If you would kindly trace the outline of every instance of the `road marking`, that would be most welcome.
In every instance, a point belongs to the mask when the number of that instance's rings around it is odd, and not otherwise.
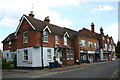
[[[114,76],[117,74],[118,70],[116,70],[112,75],[109,80],[113,80]]]

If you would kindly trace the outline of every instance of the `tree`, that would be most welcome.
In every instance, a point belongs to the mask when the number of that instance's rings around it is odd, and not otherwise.
[[[117,54],[116,54],[119,58],[120,56],[120,41],[118,41],[116,47],[115,45],[115,50]]]

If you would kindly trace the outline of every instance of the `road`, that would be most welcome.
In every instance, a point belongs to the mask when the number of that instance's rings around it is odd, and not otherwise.
[[[33,80],[37,80],[33,78],[114,78],[114,77],[116,78],[120,77],[117,75],[119,75],[118,71],[120,68],[120,59],[118,60],[117,60],[109,62],[105,62],[97,64],[95,64],[91,65],[91,64],[86,67],[79,68],[79,67],[77,68],[66,70],[55,71],[51,69],[52,70],[31,70],[19,72],[17,70],[16,72],[6,71],[3,70],[2,73],[3,71],[2,77],[5,78],[32,78],[32,79]],[[28,80],[32,80],[30,79],[28,79]]]
[[[64,73],[64,71],[61,73],[59,73],[57,74],[44,76],[44,78],[111,78],[109,77],[113,76],[113,75],[117,70],[118,72],[118,68],[120,68],[120,60],[119,62],[117,61],[118,62],[112,61],[114,62],[109,62],[104,64],[92,66],[92,67],[87,68],[80,70],[82,69],[78,69],[71,71],[65,71]],[[118,79],[118,75],[116,75],[117,77]]]

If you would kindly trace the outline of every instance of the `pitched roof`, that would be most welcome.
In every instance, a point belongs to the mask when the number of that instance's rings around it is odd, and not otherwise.
[[[29,16],[26,16],[25,14],[25,16],[30,22],[34,27],[36,31],[37,30],[41,31],[47,26],[48,26],[53,34],[58,34],[56,35],[64,36],[62,35],[66,32],[62,27],[48,23],[41,20],[36,19]]]
[[[2,43],[14,40],[15,38],[14,33],[15,35],[15,32],[10,34],[2,41]],[[9,37],[9,41],[8,39]]]
[[[88,38],[94,39],[94,38],[86,34],[82,33],[78,31],[72,30],[68,28],[63,28],[65,29],[70,33],[72,37],[76,36],[80,36]]]
[[[86,30],[92,35],[98,39],[102,39],[102,34],[99,34],[95,32],[93,33],[95,34],[91,33],[93,32],[85,28],[82,28]],[[80,29],[80,31],[81,31],[81,30]]]

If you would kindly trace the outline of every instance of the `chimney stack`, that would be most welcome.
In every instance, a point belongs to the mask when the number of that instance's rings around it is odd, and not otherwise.
[[[103,34],[103,30],[101,26],[100,30],[100,34]]]
[[[29,16],[33,18],[34,18],[33,10],[32,12],[31,10]]]
[[[44,21],[48,23],[50,22],[49,16],[45,17]]]
[[[91,23],[91,30],[93,34],[94,32],[94,25],[95,27],[94,23]]]

